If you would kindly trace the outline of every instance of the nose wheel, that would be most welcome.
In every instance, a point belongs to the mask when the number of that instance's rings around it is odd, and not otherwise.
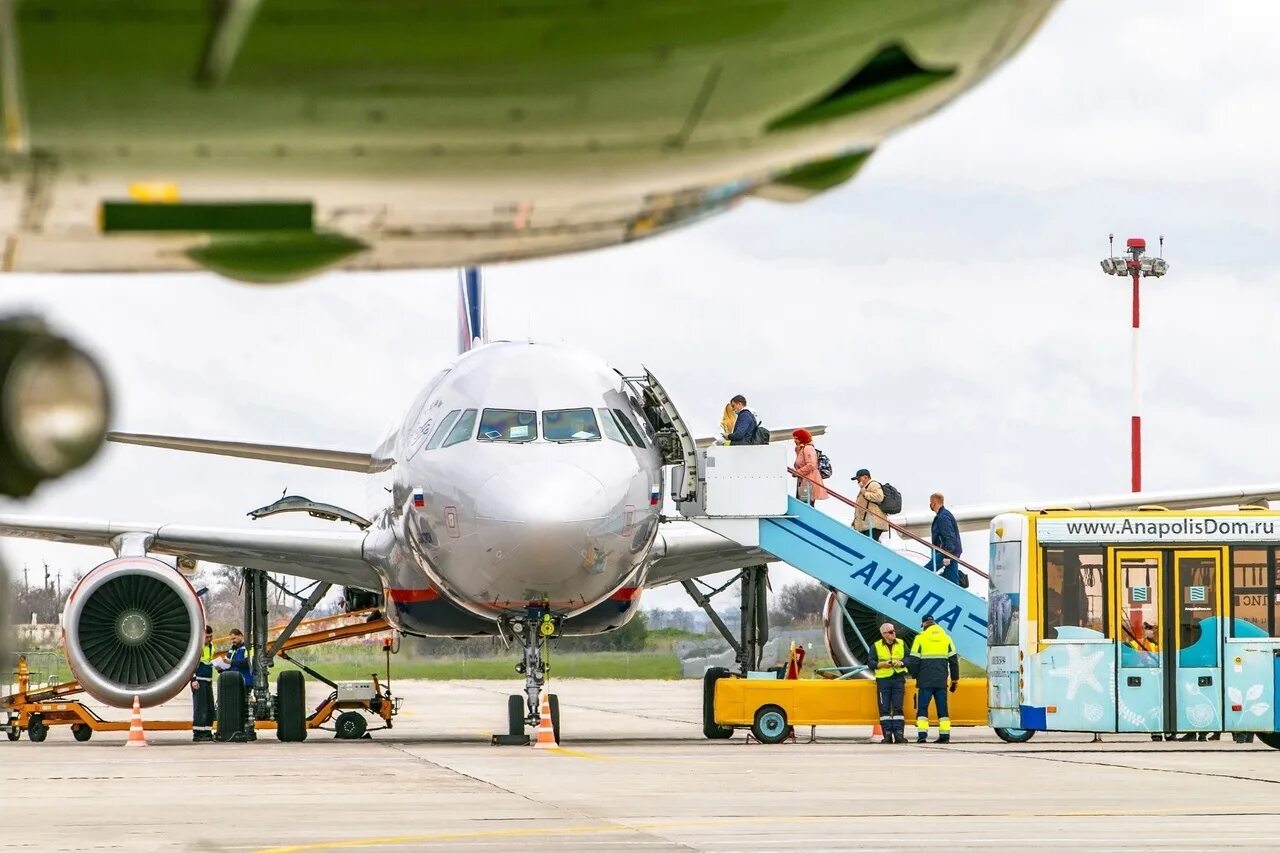
[[[514,694],[508,696],[507,709],[508,731],[506,735],[495,735],[494,744],[528,743],[527,729],[539,726],[541,697],[550,668],[547,658],[548,642],[559,635],[560,619],[547,611],[531,609],[524,617],[506,619],[507,626],[521,645],[521,658],[515,665],[516,672],[525,678],[524,695]],[[552,726],[558,744],[560,737],[558,695],[548,694]]]

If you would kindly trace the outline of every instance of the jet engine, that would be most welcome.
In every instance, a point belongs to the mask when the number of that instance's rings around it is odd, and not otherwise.
[[[204,625],[203,609],[194,588],[173,568],[153,558],[133,556],[114,559],[96,567],[80,581],[69,597],[62,618],[65,649],[70,670],[90,696],[113,707],[131,707],[135,694],[144,708],[170,700],[187,686],[199,661]]]
[[[836,666],[850,666],[867,665],[870,657],[868,650],[880,636],[879,626],[890,619],[842,593],[829,593],[823,612],[824,634],[828,653]],[[895,622],[898,626],[898,638],[904,640],[909,649],[917,631]],[[862,676],[868,678],[875,677],[869,668]],[[872,659],[869,666],[875,667]]]

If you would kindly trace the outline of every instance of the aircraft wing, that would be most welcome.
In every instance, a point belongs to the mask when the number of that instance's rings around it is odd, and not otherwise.
[[[260,569],[367,589],[381,590],[383,581],[363,557],[364,531],[295,531],[289,530],[216,528],[177,524],[125,523],[58,518],[44,518],[0,514],[0,537],[29,539],[112,548],[115,540],[127,534],[141,534],[149,539],[148,552]]]
[[[962,532],[986,529],[995,516],[1003,513],[1060,509],[1071,509],[1079,511],[1121,510],[1147,506],[1156,506],[1171,510],[1178,510],[1243,505],[1256,505],[1264,501],[1280,499],[1280,484],[1273,484],[1221,487],[1197,490],[1129,493],[1109,496],[1079,497],[1017,504],[1013,503],[968,507],[951,507],[952,511]],[[890,516],[893,522],[919,535],[928,535],[934,514],[928,511]]]
[[[684,519],[670,519],[661,525],[654,549],[655,559],[651,562],[646,582],[647,587],[661,586],[719,572],[734,570],[777,560],[771,555],[757,548],[743,546]]]

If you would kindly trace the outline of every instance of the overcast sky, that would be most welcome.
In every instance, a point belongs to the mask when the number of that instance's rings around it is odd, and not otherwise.
[[[1230,3],[1075,0],[1061,6],[1023,52],[968,96],[888,141],[853,183],[801,206],[755,202],[671,236],[580,256],[488,268],[491,329],[496,336],[563,341],[589,349],[626,372],[646,364],[660,376],[698,432],[713,434],[725,398],[743,392],[770,426],[829,423],[822,446],[835,464],[837,489],[862,465],[901,488],[908,510],[923,510],[930,490],[943,490],[952,506],[1127,491],[1130,382],[1129,286],[1099,271],[1107,236],[1165,236],[1171,275],[1144,286],[1145,485],[1151,489],[1197,488],[1236,483],[1280,482],[1280,443],[1271,437],[1280,414],[1269,350],[1280,315],[1280,215],[1275,82],[1280,79],[1280,5],[1264,0]],[[0,309],[34,308],[101,357],[115,382],[118,429],[369,450],[427,378],[454,354],[454,272],[335,274],[292,288],[254,289],[201,274],[144,278],[6,276]],[[234,525],[287,490],[323,501],[364,508],[364,483],[357,475],[112,445],[86,470],[42,489],[23,513]],[[104,560],[106,551],[4,541],[0,553],[20,573],[23,563],[77,572]],[[663,590],[646,597],[650,606],[689,605],[682,591]],[[985,566],[984,534],[966,536],[966,555]]]

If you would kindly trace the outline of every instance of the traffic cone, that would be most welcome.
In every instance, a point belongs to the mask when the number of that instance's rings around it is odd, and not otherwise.
[[[873,731],[870,738],[871,743],[884,743],[884,736],[881,724],[878,722],[874,724]]]
[[[148,746],[142,724],[139,696],[135,695],[133,705],[131,722],[128,739],[125,746],[130,747],[144,747]]]
[[[557,748],[551,716],[548,694],[544,692],[541,697],[540,716],[536,739],[534,745],[535,749],[552,749]]]

